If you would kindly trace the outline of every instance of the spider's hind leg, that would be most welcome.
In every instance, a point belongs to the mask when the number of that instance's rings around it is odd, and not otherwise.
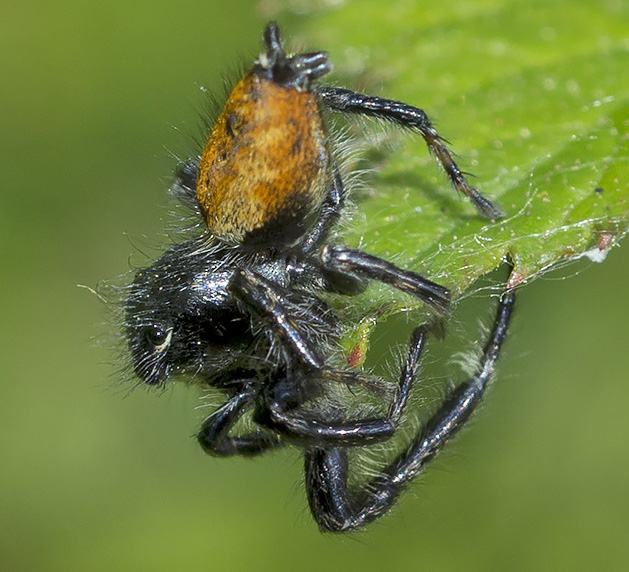
[[[198,165],[198,160],[189,159],[189,160],[180,162],[176,169],[174,178],[169,189],[169,194],[186,207],[197,213],[199,209],[196,197],[196,181]]]
[[[330,87],[321,87],[318,92],[322,100],[330,109],[344,113],[350,113],[379,118],[394,123],[403,128],[415,131],[422,136],[431,152],[445,171],[455,189],[468,196],[480,214],[489,219],[497,219],[503,217],[505,213],[471,186],[465,176],[456,163],[444,140],[438,133],[423,110],[401,102],[357,93],[346,89]]]
[[[361,280],[377,280],[416,297],[431,306],[440,313],[446,313],[450,303],[450,293],[447,288],[429,280],[414,272],[403,269],[385,260],[357,249],[353,249],[336,245],[326,245],[322,251],[320,258],[324,268],[331,272]]]
[[[307,254],[312,252],[325,241],[331,230],[337,223],[344,207],[347,195],[347,191],[342,179],[338,166],[334,164],[332,168],[332,176],[326,196],[323,201],[318,219],[313,226],[300,242],[297,248],[303,254]]]

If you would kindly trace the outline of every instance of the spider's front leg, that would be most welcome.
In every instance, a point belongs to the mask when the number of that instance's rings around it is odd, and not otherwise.
[[[475,375],[455,388],[406,450],[381,471],[379,475],[367,483],[361,493],[348,490],[348,466],[347,451],[339,447],[320,447],[307,451],[305,457],[306,485],[311,511],[320,528],[325,531],[342,532],[359,528],[383,515],[394,503],[403,489],[437,454],[468,420],[482,398],[505,339],[515,300],[515,293],[507,290],[500,300],[492,332],[486,344]]]
[[[242,416],[251,406],[257,394],[254,381],[243,380],[241,388],[227,402],[208,417],[204,422],[197,436],[198,441],[207,454],[221,457],[237,455],[244,456],[252,456],[261,454],[282,444],[278,435],[265,429],[259,429],[253,433],[240,436],[234,436],[230,435],[231,430]]]
[[[326,366],[319,350],[299,327],[284,301],[284,297],[293,293],[253,272],[242,270],[235,282],[236,293],[250,305],[256,305],[260,313],[266,314],[272,329],[281,337],[292,353],[292,359],[288,360],[291,365],[283,375],[266,389],[263,403],[255,413],[255,420],[303,446],[311,446],[323,443],[346,446],[354,446],[389,439],[394,433],[409,395],[420,358],[426,335],[425,327],[418,327],[412,335],[407,359],[399,380],[395,397],[386,416],[365,418],[343,421],[316,419],[309,415],[305,415],[301,407],[316,394],[308,389],[312,382],[316,383],[327,377],[350,382],[353,373],[334,370]],[[317,319],[313,314],[308,321]]]
[[[417,131],[422,136],[429,148],[445,171],[454,187],[459,191],[468,196],[481,215],[489,219],[495,219],[503,217],[505,213],[471,186],[453,158],[451,153],[423,110],[401,102],[357,93],[346,89],[330,87],[321,87],[318,92],[322,100],[330,109],[342,112],[371,116],[395,123],[401,127]]]
[[[272,344],[274,337],[279,337],[285,343],[281,346],[292,355],[284,356],[289,360],[294,356],[309,368],[316,370],[323,369],[324,359],[319,348],[312,343],[298,323],[306,318],[312,326],[326,331],[330,330],[330,324],[327,322],[322,302],[318,310],[305,303],[307,295],[296,291],[292,291],[281,285],[266,278],[257,272],[246,269],[241,269],[234,274],[231,283],[232,292],[249,312],[260,317],[269,327],[266,333]]]
[[[426,336],[426,329],[418,326],[412,334],[406,361],[400,375],[395,396],[385,417],[380,416],[339,421],[313,418],[313,415],[305,415],[300,410],[286,407],[278,388],[270,388],[265,401],[265,409],[259,412],[256,419],[301,445],[307,447],[326,445],[347,447],[364,445],[389,439],[395,433],[412,388]],[[327,373],[331,375],[340,374],[340,381],[347,372],[328,371],[300,373],[306,376],[321,376]],[[298,372],[293,372],[296,377],[287,382],[289,386],[296,383],[301,386]]]

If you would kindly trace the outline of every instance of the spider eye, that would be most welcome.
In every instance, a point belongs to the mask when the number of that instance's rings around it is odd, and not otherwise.
[[[144,334],[147,341],[154,347],[155,351],[159,353],[164,351],[169,346],[172,336],[172,328],[164,328],[155,324],[146,328]]]

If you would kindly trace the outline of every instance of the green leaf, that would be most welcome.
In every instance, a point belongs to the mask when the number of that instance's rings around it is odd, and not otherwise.
[[[510,285],[522,284],[559,263],[587,255],[599,261],[626,231],[629,213],[629,4],[619,1],[475,1],[433,2],[362,0],[358,2],[319,2],[305,18],[286,11],[278,16],[298,22],[284,28],[286,36],[301,28],[300,46],[328,50],[336,67],[332,83],[410,103],[425,110],[451,145],[461,168],[474,174],[472,183],[507,212],[506,218],[492,223],[478,217],[472,205],[456,196],[419,137],[399,136],[391,129],[386,130],[387,143],[362,166],[378,171],[367,179],[368,191],[356,195],[357,208],[341,239],[417,271],[450,288],[458,298],[479,278],[497,267],[508,254],[515,264]],[[372,318],[415,307],[416,300],[373,285],[359,308],[345,308],[346,319],[370,324]],[[312,4],[295,2],[299,9]]]

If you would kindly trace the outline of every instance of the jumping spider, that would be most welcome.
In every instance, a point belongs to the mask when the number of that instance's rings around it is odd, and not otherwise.
[[[227,395],[227,401],[205,420],[197,437],[207,454],[253,456],[291,442],[304,450],[307,493],[312,514],[322,531],[346,531],[360,527],[384,514],[407,483],[415,477],[467,420],[482,397],[505,338],[515,295],[506,291],[499,302],[495,322],[474,376],[451,391],[440,407],[407,448],[360,491],[348,488],[348,449],[388,440],[396,431],[414,381],[428,329],[419,325],[412,334],[393,398],[385,415],[365,415],[325,405],[329,388],[338,383],[377,388],[363,372],[332,364],[330,356],[341,332],[337,317],[321,297],[325,292],[351,296],[363,292],[369,280],[378,281],[416,297],[443,316],[449,306],[450,292],[444,287],[365,252],[327,243],[345,205],[347,193],[329,146],[322,118],[322,108],[385,119],[422,136],[456,188],[469,196],[481,214],[494,219],[503,213],[470,186],[424,112],[407,104],[314,84],[331,69],[326,52],[286,55],[283,49],[276,24],[268,23],[264,35],[266,50],[232,91],[198,161],[180,166],[176,186],[182,196],[195,199],[209,229],[201,236],[173,246],[150,266],[137,272],[125,304],[127,341],[136,375],[146,384],[160,386],[173,376],[187,374]],[[243,434],[233,429],[245,413],[251,413],[256,428]]]

